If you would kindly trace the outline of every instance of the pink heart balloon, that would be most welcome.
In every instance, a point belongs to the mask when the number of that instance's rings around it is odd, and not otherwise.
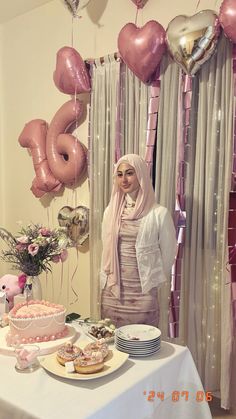
[[[138,9],[142,9],[144,7],[148,0],[132,0],[135,5],[136,5]]]
[[[225,34],[231,41],[235,43],[236,41],[236,1],[234,0],[224,0],[221,5],[220,9],[219,16],[220,23],[223,28]]]
[[[220,31],[219,19],[214,11],[210,10],[204,10],[190,17],[189,16],[181,15],[174,18],[169,24],[166,33],[167,37],[166,40],[169,51],[176,63],[189,75],[193,75],[200,69],[201,65],[209,59],[215,50],[217,44]]]
[[[78,52],[74,48],[66,46],[60,49],[57,53],[56,69],[53,76],[54,82],[57,88],[62,92],[68,94],[77,94],[82,93],[89,92],[91,88],[89,75],[84,62],[82,58]]]
[[[149,21],[141,28],[137,28],[136,24],[130,23],[126,24],[119,33],[118,40],[118,49],[123,60],[134,74],[141,80],[146,83],[151,81],[161,60],[166,48],[165,39],[165,30],[157,21]]]

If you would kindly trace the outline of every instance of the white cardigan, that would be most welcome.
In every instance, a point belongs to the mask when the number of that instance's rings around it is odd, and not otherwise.
[[[156,205],[146,216],[142,218],[138,232],[135,246],[138,268],[142,290],[143,293],[146,293],[154,287],[159,286],[162,282],[166,281],[170,274],[172,266],[174,262],[177,247],[176,232],[172,218],[168,210],[164,207],[160,205]],[[105,288],[107,277],[105,272],[101,271],[100,280],[101,278],[101,289]],[[104,216],[102,230],[102,237],[104,237],[106,233],[106,210]]]

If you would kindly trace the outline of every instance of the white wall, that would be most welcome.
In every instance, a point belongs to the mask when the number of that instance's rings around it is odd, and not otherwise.
[[[31,158],[24,149],[20,147],[17,140],[26,122],[41,117],[49,122],[61,105],[68,100],[69,96],[59,92],[55,86],[52,78],[55,67],[56,53],[62,46],[71,45],[72,21],[70,13],[60,0],[54,0],[0,26],[0,53],[1,57],[0,78],[1,95],[0,108],[1,134],[0,141],[1,163],[0,176],[0,224],[13,232],[17,232],[18,226],[16,222],[20,220],[25,224],[31,221],[48,224],[52,227],[56,227],[58,210],[63,206],[89,205],[89,192],[87,180],[76,190],[66,188],[61,196],[51,196],[41,199],[36,199],[31,192],[30,188],[34,173]],[[82,18],[74,22],[74,46],[84,58],[94,58],[108,54],[117,50],[117,38],[120,30],[126,23],[135,21],[136,8],[131,0],[91,0],[87,8],[81,11]],[[47,279],[42,274],[42,282],[44,290],[44,298],[64,303],[70,311],[76,311],[85,316],[89,316],[90,304],[89,245],[78,251],[78,262],[75,248],[70,250],[70,256],[62,271],[57,265]],[[141,26],[149,20],[153,19],[158,21],[166,28],[169,21],[179,14],[196,14],[197,0],[178,0],[166,2],[166,0],[150,0],[138,16],[138,25]],[[198,11],[205,9],[219,9],[220,3],[214,0],[201,0]],[[80,140],[87,145],[87,121],[78,128]],[[73,283],[79,296],[78,303],[69,305],[74,299],[70,282],[77,265]],[[0,275],[9,272],[9,268],[0,262]],[[63,288],[60,296],[61,278],[63,279]]]

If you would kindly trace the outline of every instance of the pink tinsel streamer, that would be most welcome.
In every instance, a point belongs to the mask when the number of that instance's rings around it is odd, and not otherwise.
[[[176,194],[175,217],[175,224],[177,232],[177,256],[174,264],[172,268],[172,273],[171,292],[169,310],[169,337],[179,337],[179,316],[180,296],[181,286],[182,266],[183,246],[184,246],[186,222],[185,197],[185,178],[186,174],[185,151],[185,147],[188,142],[188,132],[190,124],[191,103],[192,97],[192,80],[191,76],[183,75],[182,84],[182,94],[179,95],[179,106],[178,129],[178,146],[177,165],[178,173],[177,177]]]
[[[227,265],[227,269],[230,273],[231,283],[231,292],[232,310],[234,322],[234,335],[236,335],[236,272],[235,268],[236,254],[236,244],[232,242],[234,236],[232,234],[232,228],[228,228],[228,241],[229,241],[228,245],[229,259]],[[231,186],[230,198],[229,218],[230,220],[230,211],[236,209],[232,201],[232,195],[236,193],[236,106],[234,112],[234,117],[233,140],[233,154]],[[233,47],[232,66],[233,72],[234,94],[234,100],[236,100],[236,44],[234,44]],[[233,231],[236,229],[234,227]]]

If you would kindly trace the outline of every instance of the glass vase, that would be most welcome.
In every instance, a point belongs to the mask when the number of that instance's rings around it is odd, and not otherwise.
[[[27,278],[24,289],[24,293],[26,300],[41,300],[42,298],[42,289],[40,280],[38,276],[29,276],[31,277],[27,277]]]

